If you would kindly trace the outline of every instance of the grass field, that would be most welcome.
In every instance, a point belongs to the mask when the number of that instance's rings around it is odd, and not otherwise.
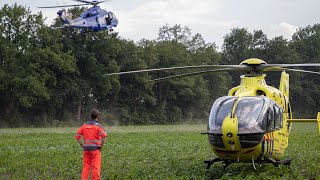
[[[286,151],[285,156],[294,158],[290,166],[281,165],[277,168],[270,164],[264,164],[257,166],[257,170],[254,170],[251,164],[238,163],[232,164],[225,170],[222,168],[221,163],[215,163],[208,171],[203,161],[215,157],[209,147],[206,135],[201,135],[201,132],[206,132],[206,125],[181,125],[118,127],[106,127],[109,136],[105,147],[103,150],[103,156],[102,179],[256,179],[320,179],[320,137],[318,133],[316,124],[294,124],[289,140],[289,146]],[[0,129],[0,179],[6,180],[11,179],[17,180],[22,179],[80,179],[82,160],[82,151],[74,139],[74,135],[77,128],[27,128],[25,129]]]

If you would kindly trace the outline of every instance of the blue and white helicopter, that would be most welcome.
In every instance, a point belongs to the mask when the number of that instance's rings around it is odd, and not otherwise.
[[[113,12],[104,10],[99,7],[98,4],[105,2],[107,0],[101,1],[92,1],[92,2],[84,0],[73,0],[76,1],[84,3],[82,4],[69,5],[61,6],[56,6],[38,7],[41,8],[47,8],[68,7],[80,6],[89,5],[93,5],[93,7],[91,7],[85,11],[81,13],[80,17],[74,18],[76,19],[71,19],[69,18],[65,9],[59,10],[57,13],[62,21],[63,21],[63,26],[54,28],[73,28],[80,29],[81,34],[82,33],[89,32],[97,32],[103,30],[107,30],[111,32],[113,31],[113,27],[117,27],[118,23],[118,19],[116,17]]]

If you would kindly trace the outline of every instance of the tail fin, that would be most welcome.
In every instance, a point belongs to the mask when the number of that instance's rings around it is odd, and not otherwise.
[[[71,22],[71,21],[68,17],[65,9],[61,9],[63,10],[59,10],[57,13],[62,21],[63,21],[64,24],[70,24]]]
[[[279,90],[287,97],[289,97],[289,74],[287,74],[284,70],[281,75],[280,85]]]

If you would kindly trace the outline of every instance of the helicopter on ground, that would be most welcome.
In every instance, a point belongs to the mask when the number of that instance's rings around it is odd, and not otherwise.
[[[85,4],[81,4],[69,5],[61,6],[57,6],[37,7],[40,8],[47,8],[68,7],[80,6],[89,5],[93,5],[93,6],[81,13],[80,17],[74,18],[76,19],[71,19],[69,18],[65,9],[59,10],[57,13],[62,21],[63,21],[63,25],[59,27],[55,27],[56,29],[59,28],[73,28],[80,29],[81,34],[82,33],[91,32],[96,32],[104,30],[107,30],[111,32],[113,31],[113,27],[117,27],[118,23],[118,19],[116,17],[113,12],[104,10],[97,5],[106,1],[92,1],[92,2],[84,0],[73,0],[76,1],[81,2]]]
[[[153,82],[180,77],[195,75],[213,72],[230,71],[242,71],[246,74],[241,76],[241,81],[240,85],[229,90],[228,95],[219,98],[213,103],[210,114],[207,128],[207,132],[202,134],[207,134],[209,143],[212,150],[218,157],[210,160],[204,161],[207,165],[207,170],[215,162],[221,161],[224,168],[232,163],[239,162],[250,162],[256,170],[255,163],[272,163],[275,167],[280,164],[289,165],[293,159],[281,159],[288,145],[290,129],[293,122],[317,122],[320,130],[320,112],[318,112],[317,119],[293,119],[291,107],[289,100],[289,74],[285,71],[320,74],[320,72],[309,71],[298,69],[290,69],[293,67],[320,67],[320,63],[302,64],[268,64],[263,60],[256,58],[250,58],[237,65],[209,65],[187,66],[140,70],[106,74],[107,76],[125,74],[185,69],[198,69],[205,68],[205,70],[150,80]],[[279,89],[267,85],[265,78],[266,76],[265,71],[282,71],[281,76]]]

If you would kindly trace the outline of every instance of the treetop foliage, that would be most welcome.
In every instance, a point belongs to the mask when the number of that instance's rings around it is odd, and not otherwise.
[[[285,39],[281,36],[270,39],[260,30],[250,32],[245,28],[235,28],[225,35],[222,52],[218,51],[215,43],[207,43],[199,33],[192,34],[191,29],[183,25],[164,26],[159,29],[158,38],[154,40],[143,39],[136,43],[122,38],[116,33],[103,32],[80,34],[75,30],[69,29],[55,30],[47,26],[41,13],[34,14],[27,8],[15,4],[11,6],[5,4],[0,10],[0,108],[2,115],[0,119],[0,127],[13,127],[35,125],[42,126],[49,125],[66,124],[73,122],[81,123],[87,120],[90,109],[97,108],[102,111],[103,120],[111,124],[131,125],[136,124],[169,124],[202,120],[208,118],[208,113],[214,100],[220,96],[227,94],[228,90],[239,81],[239,74],[229,73],[220,73],[200,75],[154,83],[144,83],[151,79],[173,75],[177,72],[167,71],[116,76],[104,76],[105,74],[114,72],[164,67],[209,64],[238,64],[245,59],[255,57],[263,59],[269,63],[320,63],[320,24],[301,28],[293,35],[292,40]],[[320,77],[316,75],[291,73],[291,104],[296,115],[314,115],[320,105],[318,84]],[[279,74],[272,74],[267,76],[270,85],[279,86]],[[68,10],[76,15],[82,12],[83,8],[75,8]],[[54,27],[62,23],[57,18],[53,25]],[[181,70],[177,73],[185,73],[189,70]]]

